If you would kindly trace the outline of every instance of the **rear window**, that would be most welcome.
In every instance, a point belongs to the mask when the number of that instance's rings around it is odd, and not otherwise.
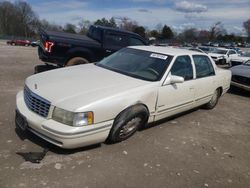
[[[88,32],[87,36],[92,38],[93,39],[98,41],[101,42],[101,38],[102,32],[101,30],[94,27],[90,27]]]
[[[193,58],[196,70],[196,78],[201,78],[215,75],[215,73],[212,63],[208,57],[206,56],[198,55],[194,55]]]

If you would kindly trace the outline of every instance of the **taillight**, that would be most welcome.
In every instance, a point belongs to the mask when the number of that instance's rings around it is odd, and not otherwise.
[[[54,45],[54,43],[49,41],[45,41],[44,45],[45,51],[49,52],[50,53],[52,49],[52,48]]]

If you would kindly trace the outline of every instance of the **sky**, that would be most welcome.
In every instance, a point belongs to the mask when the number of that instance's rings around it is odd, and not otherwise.
[[[103,17],[107,18],[116,17],[114,18],[125,17],[138,22],[141,25],[146,27],[149,29],[153,29],[165,24],[170,26],[177,32],[187,28],[194,27],[198,29],[208,29],[216,22],[221,21],[229,33],[237,33],[235,34],[243,33],[243,22],[250,19],[250,0],[188,0],[190,1],[182,0],[42,0],[26,0],[41,19],[45,19],[53,23],[63,25],[66,23],[70,23],[77,24],[80,20],[85,19],[92,21]]]

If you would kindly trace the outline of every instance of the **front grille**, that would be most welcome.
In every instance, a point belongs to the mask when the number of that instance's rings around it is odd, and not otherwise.
[[[232,81],[243,84],[249,86],[250,86],[250,78],[245,77],[236,75],[233,75],[232,77]]]
[[[27,106],[30,110],[43,117],[47,117],[48,115],[49,110],[51,103],[45,99],[32,92],[26,85],[24,88],[24,99]]]

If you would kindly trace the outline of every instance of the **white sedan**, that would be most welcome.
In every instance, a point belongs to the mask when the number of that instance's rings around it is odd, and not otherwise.
[[[228,64],[230,65],[231,58],[232,59],[238,57],[239,55],[236,51],[232,49],[220,48],[215,48],[210,52],[208,53],[217,64]]]
[[[131,136],[140,128],[147,125],[147,124],[202,105],[211,110],[217,103],[219,98],[230,88],[231,72],[217,67],[214,62],[208,55],[194,51],[164,47],[140,46],[125,48],[119,51],[97,63],[82,65],[54,70],[30,76],[26,79],[24,90],[18,93],[16,99],[17,110],[16,111],[16,125],[23,130],[28,130],[49,142],[63,148],[74,148],[104,142],[104,141],[115,142],[123,141]]]

